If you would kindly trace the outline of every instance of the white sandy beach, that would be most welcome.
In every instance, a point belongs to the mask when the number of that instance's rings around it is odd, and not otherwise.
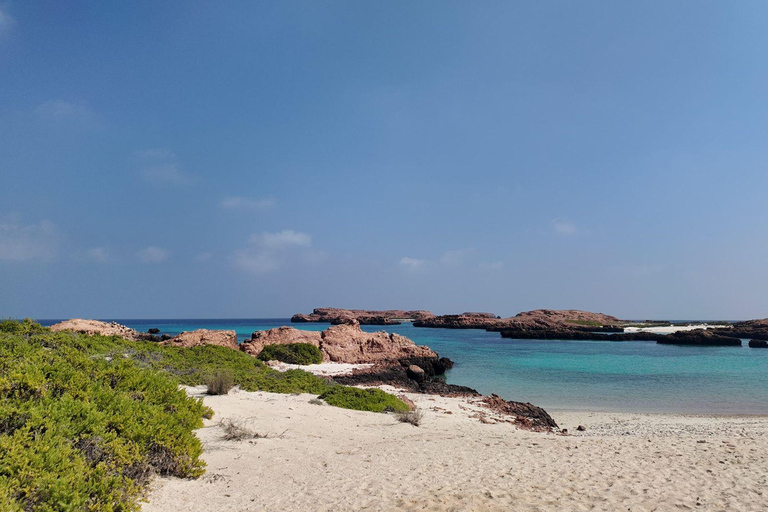
[[[158,479],[143,508],[146,512],[419,510],[426,511],[535,511],[628,510],[635,511],[700,510],[757,511],[767,508],[768,417],[715,417],[565,412],[552,414],[569,435],[526,432],[502,421],[471,399],[406,394],[425,414],[420,427],[398,422],[393,415],[361,412],[310,403],[312,395],[287,395],[233,390],[229,396],[204,396],[204,401],[217,413],[198,433],[205,445],[206,474],[198,480]],[[219,420],[236,419],[267,438],[224,442]],[[202,388],[190,388],[188,392],[201,396]],[[585,432],[576,432],[577,425],[587,426]]]

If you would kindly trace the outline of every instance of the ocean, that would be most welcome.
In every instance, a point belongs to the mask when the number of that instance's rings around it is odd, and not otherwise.
[[[546,341],[502,339],[498,333],[475,330],[416,328],[409,323],[391,326],[361,326],[367,332],[385,330],[403,335],[455,361],[456,366],[445,375],[448,383],[469,386],[484,394],[496,393],[506,399],[532,403],[551,411],[572,410],[658,413],[717,414],[768,414],[768,350],[749,349],[744,341],[743,347],[699,347],[660,345],[653,342]],[[325,330],[329,323],[290,324],[290,319],[192,319],[188,320],[158,319],[153,320],[119,319],[114,320],[142,332],[154,327],[170,335],[201,328],[235,330],[241,341],[250,337],[252,332],[287,325],[306,330]],[[42,320],[43,325],[51,325],[59,320]]]

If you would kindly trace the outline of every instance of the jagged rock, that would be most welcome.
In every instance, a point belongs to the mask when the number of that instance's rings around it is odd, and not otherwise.
[[[326,322],[334,324],[346,323],[350,320],[357,320],[359,323],[369,325],[395,325],[401,323],[397,320],[408,319],[418,319],[429,318],[434,316],[431,312],[422,310],[384,310],[380,311],[372,310],[354,310],[335,308],[315,308],[311,314],[294,314],[290,321],[295,323],[308,322]]]
[[[438,355],[427,346],[418,346],[411,340],[403,336],[384,332],[368,333],[361,330],[358,323],[348,324],[334,325],[322,333],[322,340],[320,346],[321,351],[328,356],[328,361],[346,363],[370,363],[382,361],[395,361],[407,358],[423,358],[438,359]]]
[[[407,376],[411,379],[419,383],[426,381],[426,374],[424,370],[420,367],[416,365],[409,365],[406,371]]]
[[[402,360],[399,364],[386,362],[382,363],[376,363],[370,368],[353,370],[352,374],[334,377],[334,381],[340,384],[356,386],[373,386],[388,385],[413,392],[439,395],[448,397],[469,396],[479,396],[479,392],[469,387],[448,384],[442,379],[428,379],[420,383],[409,377],[407,369],[410,365],[408,360]],[[427,371],[422,368],[428,376]]]
[[[518,427],[530,430],[539,431],[550,431],[559,427],[554,419],[543,409],[532,404],[519,402],[507,401],[493,393],[490,397],[484,397],[482,401],[488,408],[500,414],[516,416],[515,423]]]
[[[756,319],[740,322],[736,322],[730,327],[714,329],[713,330],[716,334],[743,339],[768,340],[768,319]]]
[[[353,319],[349,323],[334,325],[322,332],[301,330],[284,326],[279,328],[254,332],[250,340],[243,343],[239,348],[253,356],[258,356],[266,345],[297,343],[308,343],[320,348],[325,362],[356,363],[396,362],[407,359],[422,367],[429,376],[434,375],[436,371],[443,373],[446,367],[445,363],[440,361],[437,354],[426,346],[418,346],[411,340],[403,336],[383,332],[369,333],[362,331],[359,324]],[[428,364],[418,360],[429,360]]]
[[[511,330],[526,331],[556,330],[563,331],[588,331],[599,330],[603,332],[619,332],[623,330],[617,325],[623,322],[614,316],[577,310],[554,310],[540,309],[520,313],[514,317],[504,318],[499,318],[490,313],[464,313],[457,315],[445,315],[414,321],[414,327],[434,327],[466,329],[470,328],[485,329],[491,331]]]
[[[80,333],[92,336],[94,335],[115,336],[134,341],[142,340],[152,338],[149,334],[139,332],[126,326],[113,322],[105,322],[96,320],[76,319],[71,319],[53,325],[49,328],[53,331],[67,331]]]
[[[575,340],[598,341],[656,341],[664,335],[656,333],[644,332],[640,332],[607,334],[599,332],[558,328],[551,329],[532,330],[520,329],[504,329],[500,331],[501,337],[513,339],[556,340]]]
[[[764,340],[754,340],[754,339],[749,341],[749,347],[754,348],[768,348],[768,341]]]
[[[307,343],[315,346],[319,348],[322,338],[321,332],[317,331],[309,331],[301,330],[285,326],[264,331],[257,331],[253,333],[250,340],[246,341],[240,345],[240,349],[252,356],[257,357],[266,345],[302,343]]]
[[[182,332],[178,335],[160,343],[165,345],[188,348],[203,345],[216,345],[238,350],[237,335],[234,330],[216,330],[198,329],[200,330]]]
[[[465,312],[465,313],[454,315],[444,315],[417,320],[413,322],[414,327],[450,328],[453,329],[487,329],[495,326],[504,321],[503,319],[497,319],[496,315],[489,313],[477,313]]]
[[[666,335],[662,335],[657,339],[657,343],[662,344],[687,345],[704,346],[741,346],[742,342],[739,338],[724,336],[708,329],[697,329],[688,331],[680,331]]]
[[[151,328],[146,331],[150,334],[158,334],[160,333],[160,329],[158,328]]]

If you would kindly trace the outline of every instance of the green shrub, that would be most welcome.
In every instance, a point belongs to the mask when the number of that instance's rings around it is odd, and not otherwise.
[[[206,378],[207,394],[212,395],[227,395],[234,385],[234,378],[231,372],[227,371],[219,371]]]
[[[365,389],[343,386],[335,386],[319,396],[319,399],[324,400],[330,405],[350,409],[365,411],[379,412],[390,411],[408,411],[409,407],[402,401],[396,397],[377,388]]]
[[[204,464],[199,458],[203,448],[192,430],[202,426],[202,417],[208,410],[201,401],[189,398],[169,376],[140,368],[131,360],[96,358],[64,342],[75,339],[82,345],[84,336],[53,333],[19,322],[19,329],[4,321],[0,339],[0,502],[3,510],[47,511],[60,510],[109,511],[135,511],[152,474],[194,477],[203,473]],[[32,337],[24,334],[42,332]]]
[[[262,361],[277,360],[285,363],[301,365],[318,364],[322,363],[323,358],[322,353],[319,348],[311,344],[305,343],[295,343],[291,344],[278,344],[268,345],[264,347],[258,357]]]
[[[4,319],[0,321],[0,332],[18,333],[25,334],[34,334],[46,332],[49,332],[49,329],[40,325],[29,318],[24,318],[23,320],[19,321],[12,319]]]

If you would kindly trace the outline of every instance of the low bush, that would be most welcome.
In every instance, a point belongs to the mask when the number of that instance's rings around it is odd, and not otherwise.
[[[51,333],[23,322],[17,328],[4,321],[0,339],[0,502],[3,510],[45,511],[62,510],[105,511],[135,511],[149,481],[154,474],[194,477],[204,472],[201,443],[192,431],[202,426],[202,417],[210,411],[201,402],[188,397],[169,376],[140,368],[135,362],[121,358],[95,358],[63,341],[75,339],[85,344],[84,336]]]
[[[236,441],[248,439],[254,439],[265,438],[268,436],[256,432],[246,426],[242,420],[236,420],[231,418],[227,418],[219,422],[218,426],[223,430],[223,434],[222,438],[225,440],[236,440]]]
[[[319,348],[311,344],[305,343],[294,343],[292,344],[278,344],[268,345],[264,347],[258,357],[262,361],[275,360],[290,364],[305,365],[322,363],[323,358],[322,353]]]
[[[419,427],[423,418],[423,411],[416,409],[418,410],[406,411],[396,413],[396,417],[399,422],[408,423],[414,426]]]
[[[207,394],[212,395],[227,395],[234,385],[234,378],[231,372],[227,371],[218,371],[206,378]]]
[[[319,396],[319,399],[323,400],[330,405],[344,408],[364,411],[381,412],[390,411],[394,412],[401,411],[405,412],[409,410],[409,406],[396,397],[377,388],[365,389],[343,386],[335,386]]]

